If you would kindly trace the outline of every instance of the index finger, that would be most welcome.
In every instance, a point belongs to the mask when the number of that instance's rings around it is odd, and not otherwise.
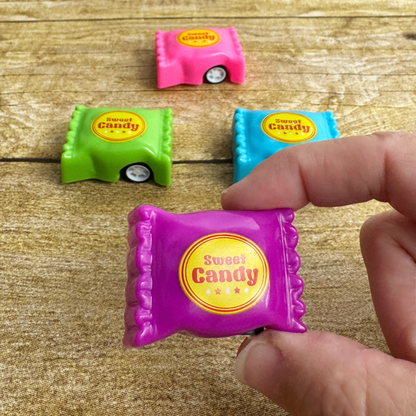
[[[228,209],[268,209],[282,207],[300,208],[310,202],[318,206],[338,206],[375,199],[388,202],[403,215],[391,210],[374,217],[362,229],[361,238],[362,250],[367,268],[376,311],[389,347],[395,356],[416,362],[416,278],[416,191],[416,135],[401,133],[378,133],[373,135],[300,145],[277,153],[256,167],[250,175],[232,186],[223,196],[223,208]]]
[[[407,133],[376,133],[371,135],[345,138],[300,145],[287,148],[271,156],[255,168],[250,175],[233,185],[222,195],[222,204],[224,209],[233,210],[256,210],[287,207],[297,210],[310,202],[317,206],[327,207],[344,205],[376,199],[383,202],[388,202],[398,211],[410,218],[416,219],[416,135]]]

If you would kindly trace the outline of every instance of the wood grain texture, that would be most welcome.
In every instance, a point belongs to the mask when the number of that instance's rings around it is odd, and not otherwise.
[[[412,0],[337,1],[299,0],[220,1],[196,2],[185,0],[83,0],[19,1],[0,0],[0,414],[7,416],[26,415],[157,416],[161,415],[224,416],[287,415],[284,411],[254,391],[239,384],[232,373],[235,354],[242,337],[211,340],[175,336],[138,350],[122,349],[123,326],[127,213],[139,204],[150,204],[177,213],[220,208],[220,192],[232,183],[230,128],[234,108],[326,111],[333,110],[342,136],[370,133],[377,130],[416,131],[416,14]],[[373,202],[325,210],[310,206],[299,211],[294,222],[301,236],[297,250],[302,259],[301,275],[305,282],[306,323],[311,330],[329,330],[356,340],[372,348],[388,351],[374,312],[358,240],[359,227],[369,216],[389,208],[385,204]],[[72,111],[77,104],[89,106],[172,108],[174,117],[173,184],[167,189],[151,183],[137,185],[122,181],[112,184],[92,180],[68,185],[61,184],[59,160]],[[157,90],[154,38],[157,29],[232,26],[236,26],[247,62],[247,83],[174,87]]]
[[[207,17],[211,18],[220,17],[227,19],[234,17],[280,17],[295,16],[299,17],[352,16],[390,16],[415,15],[414,5],[411,0],[390,1],[384,0],[375,0],[370,3],[360,0],[347,0],[341,3],[333,1],[305,0],[298,1],[294,0],[260,0],[255,2],[248,0],[241,0],[229,3],[218,0],[199,2],[188,0],[175,1],[171,0],[164,0],[157,2],[149,0],[143,0],[139,2],[132,0],[105,0],[92,2],[83,0],[54,0],[50,1],[32,0],[4,0],[0,5],[0,15],[3,20],[13,21],[32,20],[71,20],[94,19],[123,19],[128,20],[132,18],[178,18]]]
[[[197,415],[281,415],[273,404],[253,391],[240,385],[233,376],[233,359],[241,337],[213,340],[189,338],[177,335],[139,350],[124,350],[121,344],[123,326],[127,213],[137,205],[157,202],[159,207],[176,213],[220,208],[219,194],[232,180],[231,164],[174,165],[172,186],[166,189],[150,183],[138,185],[125,182],[109,184],[92,181],[64,185],[60,183],[59,164],[0,163],[1,234],[0,239],[0,361],[2,370],[0,380],[0,411],[6,415],[24,414],[47,415]],[[298,250],[303,262],[301,272],[306,288],[303,298],[309,308],[305,320],[310,329],[329,330],[352,338],[370,347],[387,350],[374,313],[358,241],[358,228],[369,216],[387,208],[383,203],[370,203],[334,209],[305,208],[298,213],[295,222],[301,237]]]
[[[416,131],[416,70],[413,64],[416,47],[416,41],[406,36],[415,26],[416,18],[356,19],[325,19],[324,25],[321,19],[268,19],[234,19],[228,23],[236,26],[245,52],[247,63],[247,82],[242,85],[229,84],[173,87],[165,90],[157,90],[154,45],[154,33],[162,27],[166,30],[182,27],[183,23],[180,19],[132,21],[127,25],[123,21],[79,22],[0,23],[3,40],[0,45],[0,158],[36,158],[59,159],[72,111],[76,105],[128,107],[172,108],[174,117],[174,160],[206,160],[231,158],[230,129],[234,108],[324,111],[333,110],[342,136],[370,133],[381,130]],[[223,20],[189,22],[189,27],[204,25],[223,26]]]

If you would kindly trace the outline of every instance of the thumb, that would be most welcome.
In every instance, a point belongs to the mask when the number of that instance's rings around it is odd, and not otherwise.
[[[416,414],[416,364],[394,358],[377,350],[369,349],[354,341],[331,333],[319,332],[310,332],[303,334],[286,333],[267,330],[261,334],[250,338],[243,343],[235,364],[236,374],[240,381],[259,391],[289,412],[296,416],[339,415],[356,415],[377,416],[390,414],[403,415]]]

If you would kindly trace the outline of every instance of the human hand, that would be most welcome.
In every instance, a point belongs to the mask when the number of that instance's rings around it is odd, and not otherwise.
[[[310,203],[322,207],[340,206],[374,199],[390,203],[394,209],[374,216],[363,224],[360,236],[362,253],[367,268],[374,305],[382,330],[393,357],[332,333],[313,331],[302,334],[279,332],[268,330],[243,342],[236,361],[236,375],[242,382],[258,390],[292,414],[305,416],[328,415],[404,416],[416,414],[416,135],[401,133],[378,133],[367,136],[346,138],[291,147],[277,153],[256,167],[250,175],[230,187],[222,196],[223,208],[229,210],[255,210],[288,207],[296,210]]]

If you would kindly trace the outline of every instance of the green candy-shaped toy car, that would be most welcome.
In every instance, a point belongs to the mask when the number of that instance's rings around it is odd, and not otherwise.
[[[66,183],[90,179],[98,179],[110,182],[118,181],[121,175],[132,182],[143,182],[153,177],[155,182],[165,187],[171,184],[172,109],[160,109],[156,110],[144,109],[92,108],[77,106],[73,113],[68,132],[67,139],[61,159],[62,181]]]

